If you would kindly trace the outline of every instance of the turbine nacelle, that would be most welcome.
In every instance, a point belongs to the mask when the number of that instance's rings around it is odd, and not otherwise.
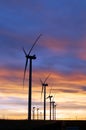
[[[48,86],[48,84],[46,83],[42,83],[42,86]]]
[[[26,58],[29,59],[36,59],[36,55],[30,56],[32,55],[26,55]]]
[[[54,97],[49,95],[46,99],[50,98],[51,100],[52,97]]]
[[[33,107],[33,111],[35,108],[36,107]]]
[[[53,96],[48,95],[50,96],[47,97],[52,98]]]
[[[28,58],[35,59],[36,59],[36,56],[35,55],[31,56],[29,54]]]

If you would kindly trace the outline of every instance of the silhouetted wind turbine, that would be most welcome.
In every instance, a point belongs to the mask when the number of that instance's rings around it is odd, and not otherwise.
[[[37,121],[39,118],[39,108],[37,108]]]
[[[56,121],[56,106],[58,105],[54,104],[54,108],[55,112],[54,110],[55,118]]]
[[[54,119],[54,111],[55,101],[52,101],[51,104],[52,104],[53,112],[53,121]]]
[[[56,93],[55,93],[53,97],[53,101],[51,102],[53,110],[53,120],[55,120],[55,116],[57,115],[55,115],[56,109],[56,105],[54,100]]]
[[[49,96],[45,99],[49,99],[50,101],[50,121],[51,119],[51,100],[53,96],[51,95],[51,91],[52,87],[50,90]]]
[[[33,107],[33,121],[35,118],[35,107]]]
[[[26,59],[25,67],[24,71],[24,75],[23,84],[24,85],[25,76],[28,63],[28,58],[30,62],[29,65],[29,89],[28,102],[28,120],[31,120],[31,105],[32,91],[32,60],[36,59],[36,56],[34,55],[30,55],[31,52],[33,48],[37,42],[41,35],[42,34],[40,34],[35,41],[30,50],[28,54],[26,52],[24,48],[23,49]]]
[[[48,84],[46,82],[50,75],[50,73],[44,81],[43,83],[41,79],[40,78],[41,85],[42,83],[42,87],[41,96],[42,94],[44,89],[44,121],[46,118],[46,86],[48,86]]]

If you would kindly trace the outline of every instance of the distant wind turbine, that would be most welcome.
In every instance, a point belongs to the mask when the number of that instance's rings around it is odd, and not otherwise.
[[[54,108],[55,112],[54,110],[55,118],[56,121],[56,114],[57,116],[56,110],[56,106],[58,105],[54,104]]]
[[[56,92],[53,97],[53,101],[51,102],[53,110],[53,120],[57,119],[56,118],[56,114],[55,116],[56,110],[56,105],[54,100],[56,99],[54,99],[56,95]]]
[[[50,73],[44,81],[43,83],[41,79],[40,80],[42,87],[41,96],[42,94],[44,89],[44,121],[46,118],[46,86],[48,86],[48,84],[46,82],[50,75]]]
[[[35,107],[33,107],[33,121],[35,118]]]
[[[25,66],[24,73],[23,86],[24,84],[25,76],[28,63],[28,58],[30,62],[29,63],[29,89],[28,102],[28,120],[31,120],[31,105],[32,91],[32,60],[36,59],[36,56],[34,55],[30,55],[33,48],[37,42],[41,35],[42,34],[40,34],[35,41],[30,50],[28,54],[26,52],[24,48],[23,49],[24,55],[25,53],[26,61]]]
[[[45,99],[49,99],[50,103],[50,121],[51,119],[51,100],[53,96],[51,95],[51,91],[52,87],[50,90],[49,96]]]
[[[37,121],[39,118],[39,108],[37,108]]]
[[[53,112],[53,121],[54,119],[54,111],[55,101],[52,101],[51,104],[52,104]]]

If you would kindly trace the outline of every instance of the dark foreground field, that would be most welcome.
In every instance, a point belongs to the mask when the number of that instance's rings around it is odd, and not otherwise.
[[[24,120],[0,120],[0,130],[4,130],[2,129],[7,130],[46,130],[44,129],[51,130],[86,130],[86,121],[84,120],[85,121],[81,120],[83,121],[73,120],[75,121],[71,120],[65,120],[53,121],[45,120],[47,121],[39,120],[34,120],[30,121]]]

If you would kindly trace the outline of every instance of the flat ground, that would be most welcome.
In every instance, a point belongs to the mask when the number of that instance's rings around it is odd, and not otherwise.
[[[53,130],[86,130],[86,121],[84,120],[60,120],[56,121],[58,120],[53,121],[45,120],[47,121],[39,120],[30,120],[32,121],[24,120],[0,120],[0,130],[4,130],[2,129],[9,130],[46,130],[44,129],[50,130],[48,129]]]

